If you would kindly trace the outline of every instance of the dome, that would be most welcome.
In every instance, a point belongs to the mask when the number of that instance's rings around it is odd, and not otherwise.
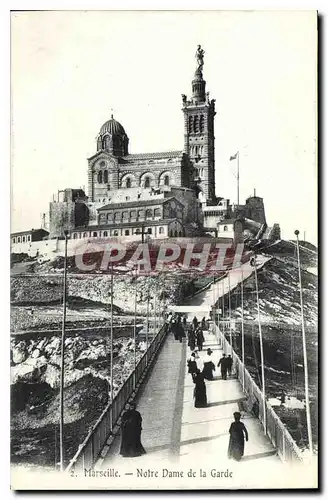
[[[125,135],[125,131],[122,125],[117,121],[113,118],[113,115],[111,115],[111,119],[105,122],[102,126],[100,130],[100,135],[103,135],[108,132],[109,134],[114,135]]]

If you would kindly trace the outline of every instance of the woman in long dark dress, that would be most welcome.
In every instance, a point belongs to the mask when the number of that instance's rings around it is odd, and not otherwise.
[[[195,332],[191,329],[190,329],[188,333],[188,346],[190,347],[191,351],[193,351],[195,350],[196,342]]]
[[[194,374],[196,374],[198,369],[196,358],[196,353],[194,352],[192,352],[190,357],[187,362],[188,368],[188,373],[190,373],[193,380],[194,377]]]
[[[206,387],[204,380],[204,376],[200,371],[198,368],[197,371],[193,376],[193,380],[195,384],[194,393],[194,401],[195,399],[194,406],[197,408],[202,408],[207,406],[207,402]]]
[[[240,461],[244,454],[244,448],[245,438],[248,442],[248,433],[246,428],[244,424],[240,422],[241,414],[238,412],[233,413],[235,421],[231,425],[229,430],[230,436],[228,451],[228,458],[232,458],[237,461]]]
[[[209,380],[213,380],[213,371],[215,371],[215,366],[212,360],[211,355],[213,351],[211,349],[207,349],[207,354],[203,359],[203,374],[205,379]]]
[[[203,333],[201,329],[202,328],[198,328],[196,332],[196,341],[198,348],[198,349],[200,352],[203,348],[203,344],[205,340],[204,337]]]
[[[121,430],[121,443],[120,454],[124,457],[135,457],[140,456],[146,453],[146,452],[141,443],[142,419],[141,414],[135,409],[136,405],[133,401],[129,406],[126,412],[122,415]]]

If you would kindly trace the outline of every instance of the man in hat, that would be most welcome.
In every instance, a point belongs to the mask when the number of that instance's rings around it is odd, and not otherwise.
[[[233,361],[231,356],[229,353],[227,360],[226,359],[227,367],[227,373],[229,377],[231,377]]]
[[[248,433],[246,428],[244,424],[240,420],[241,416],[240,412],[234,412],[233,416],[235,421],[231,425],[229,430],[230,436],[228,451],[228,458],[232,458],[237,461],[240,461],[244,454],[244,446],[245,438],[248,442]]]
[[[220,367],[221,367],[221,376],[223,380],[227,380],[227,360],[226,355],[224,352],[217,366]]]
[[[203,359],[203,374],[205,379],[209,380],[213,380],[213,371],[215,371],[215,366],[211,357],[212,351],[209,347],[209,349],[207,349],[207,353]]]

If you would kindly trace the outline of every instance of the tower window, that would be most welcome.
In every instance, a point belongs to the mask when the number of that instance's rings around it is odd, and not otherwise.
[[[131,178],[127,178],[126,183],[126,188],[131,188]]]
[[[169,183],[169,177],[170,176],[166,175],[164,177],[164,185],[167,185],[168,187]]]
[[[193,129],[194,133],[197,133],[199,130],[199,117],[196,115],[194,118]]]
[[[98,172],[97,181],[98,183],[102,183],[102,171],[100,171]]]
[[[146,188],[150,187],[150,178],[148,177],[146,177],[144,183],[144,187]]]
[[[189,116],[189,120],[188,127],[189,133],[192,133],[192,131],[193,117],[191,116]]]
[[[204,130],[204,115],[201,115],[200,118],[200,122],[199,129],[200,127],[200,132],[203,132]]]
[[[103,177],[104,175],[103,180],[106,185],[108,182],[108,172],[109,171],[105,170],[103,175]]]

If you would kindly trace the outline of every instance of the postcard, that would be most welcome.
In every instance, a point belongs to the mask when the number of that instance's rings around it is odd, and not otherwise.
[[[11,488],[17,490],[195,490],[318,489],[318,322],[317,221],[317,11],[11,11],[11,106],[12,182],[10,378],[11,386]]]

